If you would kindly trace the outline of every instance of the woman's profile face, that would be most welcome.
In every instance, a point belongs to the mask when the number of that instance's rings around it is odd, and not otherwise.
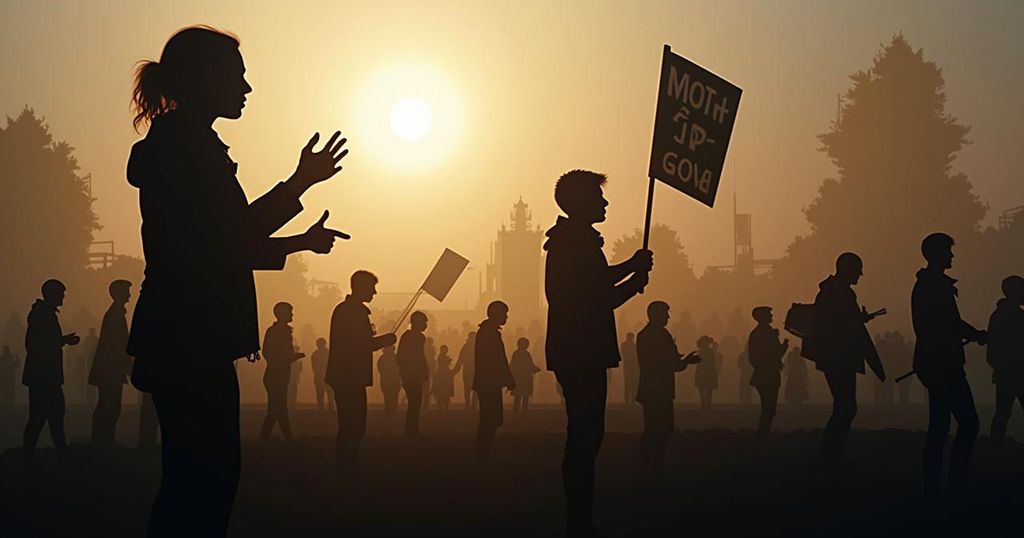
[[[240,118],[245,104],[247,94],[251,92],[252,88],[245,79],[245,66],[240,52],[235,48],[229,52],[225,52],[209,75],[209,92],[205,94],[208,101],[204,107],[215,117],[234,119]]]

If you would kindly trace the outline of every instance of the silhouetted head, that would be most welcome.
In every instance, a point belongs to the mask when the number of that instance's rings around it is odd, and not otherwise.
[[[411,314],[410,319],[411,326],[412,330],[419,332],[424,331],[427,327],[428,319],[426,314],[421,311],[416,311]]]
[[[844,252],[836,259],[836,277],[842,282],[849,285],[853,285],[858,283],[859,279],[863,274],[863,263],[861,259],[857,254],[850,252]]]
[[[132,98],[136,113],[133,123],[136,127],[172,110],[178,109],[198,118],[212,120],[219,117],[234,119],[240,118],[246,95],[253,90],[244,77],[245,69],[237,37],[207,26],[194,26],[182,29],[173,35],[165,45],[159,61],[141,61],[137,68]]]
[[[507,322],[509,309],[508,305],[501,301],[492,301],[487,308],[487,318],[501,326]]]
[[[670,308],[667,302],[661,301],[654,301],[648,304],[647,310],[648,320],[651,325],[658,327],[665,327],[670,319]]]
[[[604,221],[606,217],[606,208],[609,204],[603,195],[602,187],[608,181],[604,174],[583,170],[576,169],[563,174],[557,181],[555,187],[555,200],[560,209],[571,219],[591,224]]]
[[[698,338],[697,343],[698,348],[707,349],[714,343],[713,338],[707,335],[703,335]]]
[[[635,339],[635,334],[632,332],[628,332],[626,335],[626,341],[629,342],[633,342]]]
[[[921,248],[922,255],[926,260],[929,267],[943,270],[951,268],[954,255],[951,249],[955,243],[952,237],[944,233],[938,232],[929,235],[922,241]]]
[[[768,306],[758,306],[753,309],[752,314],[753,319],[762,324],[768,324],[772,323],[773,319],[772,308]]]
[[[373,273],[364,270],[360,270],[353,273],[350,278],[351,296],[356,300],[362,303],[370,303],[377,292],[376,286],[378,279]]]
[[[273,310],[276,320],[282,323],[290,323],[293,319],[293,308],[291,304],[286,302],[279,302],[274,305]]]
[[[1002,282],[1001,289],[1005,297],[1019,305],[1024,303],[1024,279],[1020,276],[1015,275],[1005,278]]]
[[[320,337],[316,339],[315,344],[318,350],[319,349],[325,349],[327,345],[327,342],[325,338]]]
[[[56,279],[49,279],[42,284],[41,291],[43,301],[53,306],[58,307],[63,305],[66,290],[66,286],[60,281]]]
[[[447,345],[441,345],[439,349],[439,355],[442,356],[447,356],[449,352],[449,349]]]
[[[130,290],[132,284],[129,280],[117,279],[110,283],[108,290],[110,296],[115,303],[126,304],[129,300],[131,295]]]
[[[517,348],[520,350],[527,350],[530,344],[530,342],[528,338],[522,337],[524,338],[519,338],[517,341]]]

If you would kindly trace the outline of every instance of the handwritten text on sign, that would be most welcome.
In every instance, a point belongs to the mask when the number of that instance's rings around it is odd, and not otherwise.
[[[666,45],[663,56],[649,174],[709,206],[714,204],[742,90],[707,70],[674,53]]]

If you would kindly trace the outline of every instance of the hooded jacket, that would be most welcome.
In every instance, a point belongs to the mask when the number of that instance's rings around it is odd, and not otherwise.
[[[270,236],[303,209],[297,197],[283,182],[250,204],[236,177],[237,166],[228,156],[226,147],[209,125],[193,123],[174,111],[155,118],[146,137],[133,146],[127,172],[129,183],[139,190],[146,272],[133,318],[128,347],[129,353],[137,358],[135,380],[140,366],[171,359],[168,349],[181,349],[180,342],[201,354],[200,360],[232,360],[257,353],[259,345],[255,286],[252,271],[259,269],[282,270],[287,252],[284,243]],[[180,360],[182,354],[176,353],[173,359]]]
[[[930,389],[946,380],[964,376],[965,355],[963,348],[964,340],[976,338],[978,331],[961,318],[956,301],[958,291],[955,285],[956,280],[938,271],[922,269],[917,272],[917,279],[912,292],[912,318],[916,339],[913,366],[923,384]]]
[[[865,373],[864,360],[869,350],[865,347],[871,343],[864,324],[863,315],[855,293],[851,286],[841,283],[834,274],[819,283],[819,291],[815,300],[815,321],[813,339],[814,359],[819,370],[838,373]]]
[[[547,368],[552,371],[593,372],[616,367],[620,361],[614,314],[614,310],[640,288],[634,277],[618,287],[602,249],[604,242],[600,234],[588,224],[577,223],[560,216],[555,225],[545,233],[548,238],[543,247],[546,252],[545,292],[548,304],[546,351]]]
[[[1024,386],[1024,312],[1019,305],[1003,297],[998,301],[996,308],[990,317],[988,327],[987,360],[993,369],[993,383],[1011,383]]]
[[[32,306],[28,317],[25,341],[26,356],[21,383],[27,386],[58,386],[64,383],[63,362],[63,353],[64,339],[57,315],[57,308],[38,298]]]

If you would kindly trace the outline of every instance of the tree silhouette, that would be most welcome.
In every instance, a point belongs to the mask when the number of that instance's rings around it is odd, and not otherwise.
[[[827,132],[819,137],[822,150],[837,167],[838,177],[824,180],[816,199],[804,210],[812,231],[789,245],[786,257],[777,264],[772,275],[778,287],[792,293],[792,299],[813,297],[817,280],[832,271],[834,258],[842,251],[857,251],[865,260],[865,284],[858,289],[863,299],[880,307],[883,300],[896,317],[908,319],[905,297],[920,261],[919,244],[924,235],[939,229],[951,234],[960,242],[974,241],[987,208],[973,192],[966,175],[952,171],[957,152],[966,144],[968,129],[945,111],[944,81],[939,66],[925,59],[922,50],[915,51],[900,33],[875,56],[871,69],[854,73],[840,115]]]
[[[88,260],[88,250],[94,231],[100,228],[88,188],[90,177],[79,173],[79,166],[73,155],[74,148],[65,142],[55,142],[42,118],[37,117],[32,109],[25,107],[15,120],[8,116],[6,128],[0,128],[0,208],[0,217],[4,233],[0,235],[0,250],[3,254],[5,283],[0,288],[0,312],[26,312],[40,285],[47,277],[72,278],[85,270]]]
[[[627,302],[618,313],[631,322],[646,320],[646,304],[654,300],[664,300],[674,306],[691,290],[696,279],[688,257],[676,231],[664,224],[654,224],[651,229],[649,248],[655,253],[656,264],[650,276],[650,282],[645,291],[644,297]],[[610,263],[620,263],[628,259],[638,249],[642,246],[643,232],[638,227],[630,234],[624,236],[614,242],[611,249]]]

